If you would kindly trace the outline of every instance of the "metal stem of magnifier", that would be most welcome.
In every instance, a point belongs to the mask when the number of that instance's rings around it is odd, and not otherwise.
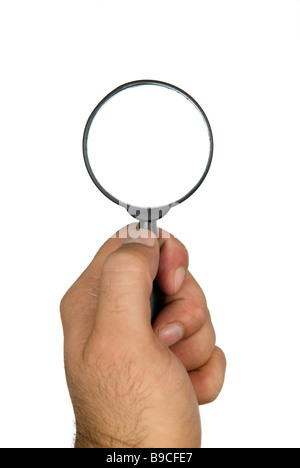
[[[161,219],[171,208],[181,203],[190,197],[200,186],[208,174],[211,165],[213,154],[213,137],[211,127],[207,117],[200,105],[191,96],[181,89],[168,83],[154,80],[138,80],[132,82],[126,83],[120,86],[107,95],[96,107],[88,119],[84,132],[83,143],[83,152],[85,165],[90,176],[97,188],[109,199],[113,202],[125,208],[131,216],[133,216],[139,223],[140,228],[152,231],[156,236],[158,235],[157,220]],[[143,208],[132,206],[122,202],[109,193],[100,183],[97,179],[91,167],[88,152],[88,139],[90,128],[95,117],[103,105],[110,99],[120,92],[129,88],[147,85],[153,85],[163,87],[179,93],[194,105],[201,114],[206,124],[210,146],[208,158],[206,167],[201,177],[197,183],[188,193],[178,200],[173,203],[155,208]],[[161,309],[162,305],[163,294],[160,290],[156,281],[154,281],[153,289],[150,300],[151,308],[151,322],[153,323]]]
[[[154,279],[152,292],[150,297],[151,319],[151,323],[153,323],[158,315],[163,306],[163,293],[162,293],[156,280],[155,281]],[[144,229],[148,230],[152,232],[158,237],[158,231],[157,222],[156,220],[152,220],[150,221],[140,221],[139,226],[140,229]]]

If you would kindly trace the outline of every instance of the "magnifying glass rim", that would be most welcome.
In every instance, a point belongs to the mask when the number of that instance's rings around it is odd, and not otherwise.
[[[121,85],[112,91],[105,97],[100,102],[94,109],[89,118],[85,127],[83,138],[83,155],[86,168],[92,180],[98,189],[109,199],[116,204],[126,207],[126,203],[119,200],[109,193],[99,182],[94,173],[90,164],[88,153],[88,142],[89,132],[94,119],[104,104],[117,94],[129,88],[148,85],[160,86],[175,91],[180,94],[193,104],[202,115],[207,127],[210,144],[210,150],[206,167],[201,177],[195,186],[185,195],[176,201],[169,203],[170,208],[181,203],[186,200],[198,189],[205,179],[209,171],[212,162],[214,146],[212,130],[208,119],[204,111],[194,98],[178,87],[166,82],[155,80],[144,79],[142,80],[136,80]],[[152,207],[139,207],[142,209],[148,209]]]

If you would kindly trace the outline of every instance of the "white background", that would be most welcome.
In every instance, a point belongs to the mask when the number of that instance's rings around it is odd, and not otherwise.
[[[105,199],[92,184],[84,168],[81,151],[82,132],[91,110],[105,94],[123,82],[144,78],[168,81],[186,90],[202,105],[210,119],[215,139],[215,157],[211,171],[203,186],[189,201],[170,212],[159,224],[183,241],[190,252],[190,269],[205,291],[216,329],[218,343],[227,354],[228,368],[224,390],[216,402],[201,409],[204,447],[300,447],[300,409],[299,340],[300,316],[299,271],[300,267],[299,176],[300,167],[299,110],[300,2],[291,0],[183,0],[80,0],[0,0],[0,41],[1,47],[0,104],[1,154],[0,165],[1,214],[0,379],[0,443],[2,447],[71,447],[74,431],[72,410],[64,378],[63,359],[63,340],[58,309],[60,298],[89,262],[96,251],[108,237],[132,220],[124,210]]]

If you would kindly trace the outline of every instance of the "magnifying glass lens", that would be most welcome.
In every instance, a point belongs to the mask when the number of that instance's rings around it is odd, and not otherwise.
[[[195,186],[206,169],[211,152],[211,138],[206,118],[192,102],[174,89],[149,84],[141,86],[132,86],[114,94],[97,109],[90,120],[86,148],[90,166],[95,177],[106,191],[121,202],[138,207],[154,207],[170,204],[182,198]]]

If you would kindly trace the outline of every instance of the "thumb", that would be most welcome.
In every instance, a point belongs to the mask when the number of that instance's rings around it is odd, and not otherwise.
[[[134,231],[135,238],[129,237],[120,248],[116,250],[107,257],[103,265],[99,285],[99,290],[97,311],[95,321],[95,332],[100,331],[104,333],[113,331],[117,334],[119,330],[121,335],[135,334],[147,328],[150,329],[150,297],[153,286],[153,281],[158,271],[159,259],[159,243],[154,234],[147,230],[142,229],[139,231]]]

